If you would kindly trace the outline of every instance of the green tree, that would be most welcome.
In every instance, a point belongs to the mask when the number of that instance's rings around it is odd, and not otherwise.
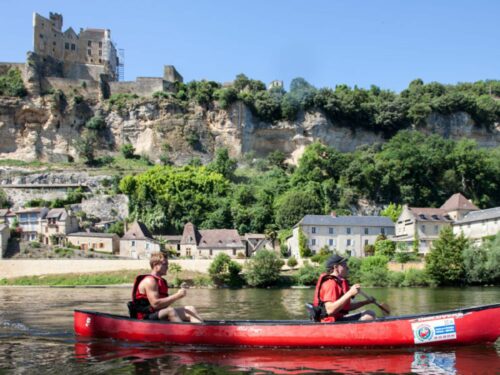
[[[124,222],[122,221],[118,221],[110,225],[106,231],[106,233],[112,233],[116,234],[120,237],[122,237],[124,234]]]
[[[9,199],[7,195],[4,190],[0,188],[0,208],[5,208],[9,207],[10,204]]]
[[[298,237],[299,253],[301,257],[302,258],[306,258],[311,256],[312,255],[312,251],[310,249],[308,245],[308,240],[301,228],[299,226]]]
[[[464,266],[466,275],[467,282],[473,284],[493,284],[498,285],[500,282],[500,232],[497,235],[490,239],[484,240],[482,244],[478,246],[470,243],[465,249],[463,253]]]
[[[223,176],[228,179],[234,179],[234,172],[237,166],[237,160],[230,158],[229,153],[227,148],[218,148],[216,152],[214,160],[209,164],[207,168],[212,171],[219,173]]]
[[[27,91],[24,85],[21,74],[20,70],[16,68],[10,68],[5,75],[0,75],[0,96],[4,96],[23,97],[27,95]]]
[[[430,277],[439,285],[459,285],[464,283],[465,270],[464,267],[463,252],[468,245],[467,239],[462,235],[455,237],[451,227],[446,227],[441,230],[439,237],[432,245],[430,252],[426,255],[426,270]]]
[[[244,277],[246,281],[250,286],[259,287],[266,287],[274,284],[279,280],[281,268],[285,264],[274,252],[266,250],[259,250],[245,265],[244,270]]]
[[[97,135],[95,131],[89,129],[85,129],[82,133],[80,139],[76,140],[74,144],[79,156],[83,158],[86,164],[91,165],[95,164],[95,154],[97,143]]]
[[[209,274],[212,280],[216,285],[220,286],[224,285],[231,286],[236,286],[241,285],[241,279],[239,275],[242,269],[240,265],[234,261],[226,254],[220,252],[214,259],[210,265],[209,270]]]
[[[361,263],[360,270],[360,275],[361,281],[364,285],[369,286],[386,286],[388,279],[388,271],[387,264],[389,260],[386,256],[380,255],[376,255],[369,257],[363,258]]]
[[[375,242],[375,255],[388,257],[386,258],[390,259],[393,258],[395,254],[396,250],[396,243],[390,240],[379,240]]]
[[[285,193],[278,198],[276,202],[276,224],[283,229],[292,227],[307,214],[322,214],[322,206],[319,200],[306,191],[291,190]]]
[[[381,215],[384,216],[389,217],[395,223],[401,214],[403,208],[401,204],[396,204],[391,202],[385,209],[381,211]]]

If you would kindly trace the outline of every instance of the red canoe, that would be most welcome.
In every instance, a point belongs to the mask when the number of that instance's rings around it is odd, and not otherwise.
[[[397,347],[452,345],[464,345],[480,343],[494,343],[500,336],[500,304],[495,304],[434,313],[406,316],[379,318],[370,322],[343,322],[323,324],[306,321],[207,321],[202,324],[176,323],[165,321],[148,321],[133,319],[123,316],[80,310],[74,311],[74,328],[77,336],[107,338],[132,341],[157,342],[172,345],[192,345],[266,347],[281,347],[285,348],[304,347]]]

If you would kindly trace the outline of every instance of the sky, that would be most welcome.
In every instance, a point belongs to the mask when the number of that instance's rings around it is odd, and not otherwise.
[[[65,0],[1,0],[0,29],[0,62],[25,62],[26,51],[33,50],[32,13],[36,12],[48,18],[50,11],[63,14],[63,31],[70,27],[77,31],[81,28],[110,28],[113,41],[125,54],[125,80],[133,80],[137,77],[158,77],[163,75],[163,65],[174,65],[186,81],[206,79],[223,83],[232,81],[238,73],[268,83],[274,80],[283,80],[287,90],[292,79],[302,77],[318,88],[335,86],[341,84],[368,88],[373,85],[398,92],[406,88],[413,79],[420,78],[425,82],[437,81],[446,84],[500,78],[500,28],[498,24],[500,1],[494,0],[301,0],[155,0],[128,1],[102,0],[71,1]]]

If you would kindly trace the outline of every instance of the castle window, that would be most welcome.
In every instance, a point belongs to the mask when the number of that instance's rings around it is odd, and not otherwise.
[[[89,48],[88,50],[87,53],[88,51],[88,56],[91,56],[91,51]]]
[[[89,39],[88,44],[88,46],[91,47],[92,43]]]
[[[99,50],[99,56],[102,56],[102,50]]]
[[[53,43],[54,47],[56,44],[56,42],[54,40]]]
[[[102,48],[102,42],[99,42],[99,48]]]
[[[71,50],[75,50],[76,48],[75,44],[72,43],[71,46]]]
[[[99,63],[102,63],[102,59],[99,59]]]
[[[68,50],[69,50],[69,43],[65,43],[65,49]]]
[[[43,38],[43,34],[39,34],[39,36],[42,40]]]

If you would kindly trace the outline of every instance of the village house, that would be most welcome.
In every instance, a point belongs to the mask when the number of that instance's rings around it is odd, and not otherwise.
[[[38,241],[41,233],[42,233],[42,221],[46,216],[50,209],[43,207],[45,208],[34,207],[36,208],[26,208],[18,210],[13,212],[16,218],[8,218],[9,225],[13,226],[17,220],[17,230],[20,234],[21,240],[28,241]]]
[[[118,254],[120,246],[120,239],[117,234],[107,233],[76,232],[76,233],[67,234],[66,239],[68,243],[78,247],[82,250],[91,250],[95,251],[108,253],[113,254]]]
[[[151,253],[161,251],[160,243],[154,239],[152,235],[145,225],[141,222],[135,221],[120,240],[120,256],[125,257],[130,257],[136,259],[150,259]]]
[[[396,242],[403,243],[409,248],[412,248],[414,243],[418,242],[418,250],[419,254],[427,254],[430,250],[433,241],[437,240],[442,229],[451,226],[455,220],[463,218],[468,213],[478,209],[475,205],[468,200],[461,193],[456,193],[449,198],[440,208],[418,207],[410,207],[405,205],[396,223],[396,233],[392,240]]]
[[[180,257],[189,257],[195,259],[210,259],[221,253],[225,253],[232,258],[245,257],[245,253],[246,249],[236,229],[226,229],[198,230],[193,223],[187,223],[184,227],[182,238],[180,244]]]
[[[318,253],[321,248],[328,248],[330,251],[335,250],[340,253],[360,257],[366,256],[364,250],[367,245],[373,245],[379,235],[392,236],[394,233],[394,224],[388,217],[378,216],[337,216],[333,213],[330,215],[306,215],[293,227],[293,235],[287,240],[287,244],[290,254],[296,258],[300,258],[299,245],[299,233],[302,232],[307,239],[307,245],[313,253]]]
[[[247,257],[250,257],[260,250],[269,250],[274,251],[274,248],[270,240],[268,240],[264,234],[248,233],[241,237],[241,238],[246,248],[246,252],[245,253]]]
[[[453,223],[453,232],[457,235],[462,234],[467,238],[476,243],[481,243],[484,237],[496,235],[500,230],[500,207],[496,207],[494,208],[469,212],[461,219]]]
[[[57,245],[63,244],[67,234],[77,232],[79,228],[78,218],[64,208],[55,208],[50,210],[41,222],[41,240],[44,244]]]

